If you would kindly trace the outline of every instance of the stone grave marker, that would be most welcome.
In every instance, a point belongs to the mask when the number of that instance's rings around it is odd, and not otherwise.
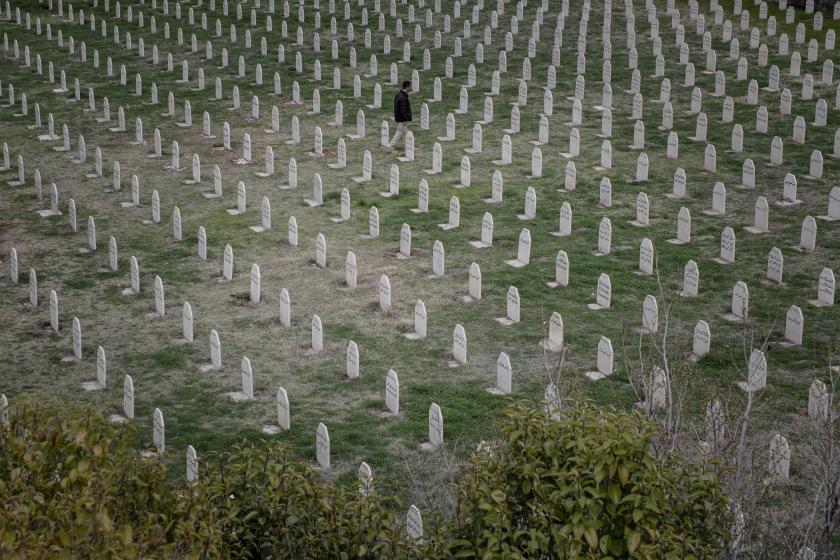
[[[517,216],[520,220],[530,220],[536,218],[536,211],[537,201],[536,192],[533,187],[529,187],[526,191],[525,198],[524,213]]]
[[[609,218],[603,217],[599,225],[597,248],[595,255],[598,256],[602,256],[610,254],[611,250],[612,227]]]
[[[767,270],[765,279],[767,283],[778,285],[782,284],[783,280],[784,259],[782,253],[777,247],[773,247],[768,254],[767,266]]]
[[[800,251],[812,252],[816,249],[817,226],[815,219],[812,216],[808,215],[803,220],[801,228],[801,232],[799,246]]]
[[[482,279],[480,267],[477,263],[473,262],[470,267],[468,277],[468,294],[461,299],[465,302],[481,301],[482,283]]]
[[[840,220],[840,187],[834,186],[829,195],[827,213],[826,215],[818,216],[819,219],[830,221]]]
[[[323,423],[319,423],[316,430],[316,460],[320,468],[325,471],[330,469],[330,439],[327,427]]]
[[[256,305],[260,303],[261,299],[261,275],[259,265],[253,262],[250,273],[250,285],[249,300],[252,305]]]
[[[691,215],[687,207],[681,207],[678,213],[677,226],[677,235],[675,239],[669,239],[668,242],[674,244],[683,244],[691,242]]]
[[[365,150],[363,155],[362,168],[362,172],[361,176],[353,177],[352,180],[357,183],[366,183],[371,181],[372,175],[372,164],[373,166],[372,157],[370,151]]]
[[[385,401],[386,407],[392,415],[399,415],[400,410],[399,406],[400,394],[400,390],[398,377],[396,373],[393,369],[390,369],[386,376],[386,380]]]
[[[516,268],[520,268],[529,264],[530,260],[531,240],[531,236],[530,232],[527,228],[523,228],[520,232],[516,259],[504,261],[505,263]]]
[[[596,370],[585,373],[586,377],[593,381],[605,378],[613,373],[613,365],[614,359],[613,350],[611,342],[608,338],[601,336],[597,348],[597,353]]]
[[[699,320],[695,326],[692,345],[692,351],[689,357],[689,361],[696,362],[708,353],[710,349],[711,338],[711,334],[709,326],[705,321]]]
[[[505,326],[509,326],[520,322],[520,307],[521,301],[517,287],[510,286],[507,292],[506,299],[506,317],[497,318],[496,321]]]
[[[558,352],[562,350],[564,346],[564,325],[563,320],[560,314],[556,312],[553,312],[549,321],[548,337],[540,342],[540,346],[545,349],[552,352]]]
[[[733,286],[730,310],[724,317],[731,321],[744,321],[748,320],[749,314],[749,291],[747,286],[743,281],[739,281]]]
[[[153,443],[156,453],[161,457],[165,451],[165,426],[163,414],[159,408],[155,408],[153,412]]]
[[[595,302],[587,305],[588,309],[595,310],[609,309],[611,305],[611,296],[612,290],[610,277],[606,273],[601,273],[599,276],[596,288],[595,297]]]
[[[648,238],[644,238],[640,243],[639,258],[639,267],[638,272],[643,275],[652,275],[654,272],[654,250],[652,242]]]
[[[749,358],[748,365],[747,381],[739,381],[738,386],[743,390],[747,392],[751,392],[764,389],[766,385],[767,368],[767,364],[765,356],[763,352],[757,349],[753,349]]]
[[[429,409],[428,420],[428,434],[429,440],[428,442],[431,448],[435,448],[443,443],[444,434],[443,427],[443,418],[440,406],[433,402]]]
[[[420,512],[415,505],[411,505],[406,516],[406,530],[409,538],[417,542],[422,541],[424,532],[423,531],[423,524]]]
[[[348,342],[346,353],[346,377],[349,379],[355,379],[359,377],[359,368],[360,360],[358,347],[356,343],[352,340]]]
[[[815,379],[809,389],[808,412],[809,417],[820,421],[829,418],[829,412],[830,396],[826,386],[822,381]]]
[[[512,389],[512,370],[509,357],[506,353],[500,352],[499,356],[496,363],[496,385],[488,389],[488,392],[499,395],[506,395],[511,393]]]
[[[714,260],[721,264],[732,264],[735,260],[735,247],[736,241],[734,232],[731,227],[725,227],[721,235],[720,250],[720,257]]]
[[[682,287],[680,294],[683,297],[697,297],[699,288],[699,269],[697,263],[690,259],[684,268]]]
[[[795,305],[791,305],[788,309],[786,315],[784,338],[781,344],[784,346],[801,346],[802,342],[804,323],[804,317],[800,308]]]
[[[105,389],[107,384],[107,363],[105,351],[101,345],[97,349],[96,372],[96,380],[83,383],[82,388],[87,391],[93,391]]]
[[[459,324],[457,324],[454,329],[453,334],[453,349],[452,351],[455,364],[467,364],[467,339],[464,328]]]

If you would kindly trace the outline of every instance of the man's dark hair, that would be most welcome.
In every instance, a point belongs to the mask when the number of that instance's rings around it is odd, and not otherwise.
[[[402,84],[402,89],[405,89],[411,86],[412,82],[408,80],[404,80]]]

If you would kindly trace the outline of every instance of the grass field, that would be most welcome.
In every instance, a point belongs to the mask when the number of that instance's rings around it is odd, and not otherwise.
[[[747,82],[735,80],[736,63],[708,13],[717,61],[745,134],[743,154],[729,152],[732,124],[720,124],[723,98],[713,97],[715,75],[704,73],[705,57],[685,4],[679,3],[709,125],[708,140],[717,148],[717,173],[702,173],[705,143],[692,141],[696,116],[688,113],[690,97],[664,3],[657,4],[680,159],[667,160],[654,58],[643,4],[635,10],[650,180],[632,182],[638,151],[627,149],[634,139],[623,5],[615,2],[612,19],[613,167],[599,173],[601,116],[602,6],[593,6],[589,24],[584,111],[576,191],[561,194],[574,82],[580,3],[574,2],[566,21],[542,179],[526,179],[536,138],[559,3],[552,3],[541,30],[519,134],[512,135],[514,164],[503,168],[504,202],[485,204],[509,116],[537,3],[527,6],[495,103],[495,121],[483,127],[484,153],[471,155],[472,187],[457,190],[460,162],[482,108],[515,5],[507,3],[470,93],[470,114],[456,115],[457,139],[443,143],[443,174],[427,176],[434,139],[444,134],[446,114],[454,110],[492,7],[488,2],[454,66],[454,79],[444,79],[444,63],[464,25],[457,18],[434,51],[434,34],[453,7],[449,1],[416,45],[405,4],[396,4],[406,37],[398,38],[383,3],[392,52],[385,56],[372,3],[368,3],[373,48],[365,48],[360,6],[352,6],[358,69],[351,69],[341,5],[337,6],[338,37],[331,36],[327,2],[321,2],[321,53],[313,52],[314,10],[306,8],[305,47],[292,46],[298,24],[292,5],[288,39],[281,38],[282,5],[278,1],[271,34],[265,31],[265,0],[248,49],[244,37],[253,3],[242,4],[244,18],[196,5],[195,22],[207,12],[208,30],[188,24],[185,1],[181,19],[133,2],[134,22],[107,12],[84,3],[85,15],[108,21],[108,38],[89,28],[65,20],[42,4],[10,1],[33,18],[32,31],[2,20],[1,31],[36,54],[66,73],[70,92],[61,94],[8,51],[2,56],[2,84],[27,95],[30,117],[15,117],[20,105],[0,109],[0,138],[9,144],[13,167],[1,178],[16,179],[15,155],[25,155],[27,185],[0,188],[0,256],[16,247],[22,272],[19,285],[10,285],[6,262],[0,287],[1,391],[10,396],[25,393],[85,402],[107,413],[121,411],[123,375],[134,379],[136,418],[143,440],[151,447],[151,414],[156,406],[165,414],[168,452],[164,459],[180,477],[188,443],[201,455],[265,437],[259,429],[274,419],[277,387],[289,391],[292,429],[275,437],[293,444],[298,457],[314,460],[314,430],[320,421],[330,428],[333,469],[325,476],[348,482],[364,459],[380,484],[423,505],[442,487],[450,458],[460,461],[482,440],[495,438],[493,420],[512,399],[541,399],[548,377],[540,342],[554,310],[564,317],[568,373],[594,369],[598,339],[607,335],[615,347],[616,372],[606,380],[581,382],[582,392],[604,406],[631,408],[636,400],[627,371],[656,362],[650,339],[637,335],[645,294],[659,298],[660,320],[670,307],[670,361],[686,375],[690,427],[699,425],[706,402],[716,396],[734,413],[745,398],[734,383],[745,377],[746,356],[769,335],[767,388],[757,399],[754,428],[760,443],[779,431],[791,441],[793,478],[811,381],[824,377],[840,321],[836,307],[813,308],[820,270],[840,264],[840,230],[835,222],[818,221],[817,250],[797,251],[802,218],[824,214],[839,166],[830,155],[839,118],[834,106],[835,86],[816,85],[813,101],[800,100],[802,77],[788,76],[789,56],[778,56],[777,35],[786,32],[803,57],[802,72],[821,77],[825,29],[837,27],[828,15],[822,33],[811,30],[812,15],[796,14],[820,45],[819,62],[806,62],[806,47],[793,42],[794,28],[774,6],[779,32],[767,40],[757,7],[748,6],[770,53],[768,67],[760,67],[736,16],[730,19],[770,117],[768,134],[755,133],[755,106],[746,105]],[[419,91],[412,95],[417,161],[400,164],[400,195],[386,200],[389,168],[397,157],[378,148],[380,121],[391,120],[391,100],[398,87],[387,84],[390,63],[401,59],[403,40],[412,41],[412,63],[399,65],[399,81],[422,67],[422,49],[431,49],[431,69],[420,73]],[[85,135],[89,162],[78,166],[30,129],[34,103],[60,127],[68,124],[74,154],[79,133]],[[34,197],[33,170],[58,186],[62,216],[43,219],[34,212],[50,204]],[[724,321],[733,285],[741,279],[750,287],[750,321],[744,325]],[[445,450],[422,452],[430,403],[440,404],[445,420]],[[780,348],[786,309],[798,304],[806,316],[803,346]],[[695,324],[702,318],[712,326],[712,351],[695,365],[685,362]],[[360,107],[367,117],[367,139],[347,141],[347,169],[331,170],[337,140],[353,131]],[[508,398],[490,395],[499,351],[511,355],[514,393]],[[256,401],[234,403],[224,394],[238,389],[241,356],[253,364]],[[793,96],[792,115],[779,116],[779,93],[765,91],[770,65],[776,64]],[[389,367],[401,377],[401,415],[384,418],[384,380]],[[643,237],[654,242],[661,282],[634,273]],[[785,256],[785,285],[762,285],[768,253],[775,245]],[[700,297],[678,298],[682,269],[690,258],[700,264]],[[86,393],[80,383],[94,377],[97,345],[108,355],[108,388]],[[448,368],[454,325],[465,326],[470,363]],[[770,201],[770,233],[746,233],[759,194]],[[598,274],[609,273],[614,291],[610,310],[591,311]],[[501,326],[508,286],[517,286],[522,300],[521,324]],[[427,339],[408,341],[416,299],[424,300],[429,315]],[[126,112],[126,132],[113,133],[95,119],[106,96],[115,122],[118,106]],[[181,328],[180,306],[187,300],[194,310],[196,342],[174,345]],[[74,315],[82,321],[84,360],[64,362]],[[738,238],[735,264],[718,265],[720,233],[730,225]],[[211,328],[220,334],[224,369],[203,374]],[[484,293],[481,302],[463,303],[471,262],[481,265]],[[551,289],[555,256],[562,248],[572,262],[569,287]],[[438,75],[443,79],[443,101],[429,104],[431,130],[419,130],[420,109]],[[533,241],[529,266],[510,268],[522,227],[529,228]],[[672,246],[680,206],[692,210],[692,243]],[[471,247],[487,210],[495,220],[494,246],[480,250]],[[776,207],[787,172],[797,175],[800,206]],[[324,322],[325,352],[309,355],[310,317],[317,312]],[[167,317],[151,320],[154,275],[160,275],[166,288]],[[252,262],[261,267],[263,303],[244,305]],[[727,215],[705,216],[716,180],[727,185]],[[360,347],[361,377],[351,381],[343,377],[347,341]],[[599,221],[611,219],[613,253],[595,258]],[[573,236],[552,236],[564,200],[574,208]],[[630,225],[640,190],[650,196],[650,227]],[[284,329],[278,321],[278,294],[284,287],[291,293],[293,327]],[[401,224],[411,224],[415,259],[396,259]],[[51,288],[60,296],[61,332],[50,332],[46,300]],[[247,228],[260,222],[259,200],[271,199],[273,230],[256,235]],[[131,254],[140,262],[142,290],[138,296],[125,296]],[[430,280],[434,240],[446,247],[446,277]],[[355,291],[343,286],[346,251],[355,252],[360,276]],[[387,314],[377,309],[379,275],[390,276],[393,306]],[[42,305],[35,310],[26,306],[28,269],[37,270]],[[230,284],[218,281],[224,245],[234,248],[235,276]],[[316,171],[323,178],[325,205],[311,209],[305,204]],[[99,250],[82,255],[87,217],[95,216]],[[687,173],[687,198],[667,199],[678,165]],[[460,228],[442,232],[452,194],[460,197]],[[296,158],[300,180],[297,190],[279,190],[290,157]],[[736,189],[747,156],[756,164],[756,189]],[[373,181],[354,184],[365,148],[373,153]],[[826,157],[823,179],[805,180],[814,148]],[[420,178],[430,183],[429,214],[414,214]],[[314,238],[320,231],[326,236],[328,267],[314,267]],[[529,185],[537,191],[537,218],[519,221]],[[351,220],[335,224],[342,187],[351,190]],[[231,217],[238,180],[247,186],[248,212]],[[598,207],[598,185],[604,175],[612,180],[612,208]],[[380,210],[380,239],[363,239],[372,205]],[[203,183],[185,186],[192,154],[201,155]],[[784,165],[768,167],[772,136],[784,139]],[[111,235],[119,246],[119,272],[103,272]],[[828,127],[811,127],[818,97],[829,102]],[[172,140],[181,146],[182,172],[164,170]],[[132,173],[140,178],[142,206],[126,209]],[[801,114],[809,124],[804,145],[792,143],[792,123]],[[254,163],[236,166],[246,131],[253,140]],[[224,197],[209,201],[214,163],[222,170]],[[152,189],[160,192],[162,223],[148,226]],[[311,157],[314,127],[321,126],[328,156]],[[267,145],[275,152],[275,177],[259,178]],[[177,205],[183,218],[183,241],[172,240],[171,212]],[[104,155],[105,178],[90,178],[96,145]],[[196,258],[199,225],[208,231],[208,259]],[[289,248],[285,225],[296,216],[301,244]],[[231,123],[233,151],[219,150],[223,121]],[[143,119],[147,145],[130,145],[137,117]],[[163,159],[149,159],[155,127],[163,137]],[[110,192],[112,161],[122,166],[122,191]],[[383,109],[367,110],[377,79],[383,87]],[[216,140],[201,138],[201,114],[209,111]],[[67,228],[68,199],[76,202],[80,232]],[[289,145],[291,116],[300,118],[301,145]],[[280,110],[281,134],[266,134],[274,104]],[[338,99],[344,103],[344,127],[328,126]],[[186,100],[192,104],[193,128],[178,127]],[[363,78],[373,52],[379,59],[379,78]],[[322,115],[308,115],[314,89],[320,90]],[[163,117],[168,92],[175,93],[176,117]],[[97,114],[86,112],[88,87],[96,89]],[[215,77],[223,79],[224,100],[211,100]],[[293,80],[298,81],[304,106],[290,104]],[[183,59],[189,61],[191,84],[178,84]],[[330,90],[333,67],[341,68],[342,90]],[[260,121],[250,120],[250,99],[259,95]],[[230,112],[233,85],[240,89],[242,108]],[[197,68],[204,68],[208,88],[195,91]],[[362,98],[352,98],[354,73],[362,76]],[[273,97],[273,72],[281,74],[283,94]],[[161,104],[149,105],[151,84],[157,83]],[[134,75],[142,75],[143,97],[134,97]],[[262,63],[264,85],[254,85],[254,67]],[[74,78],[81,83],[82,101],[72,101]],[[315,60],[322,61],[322,82],[312,79]],[[339,40],[339,60],[330,59],[331,39]],[[213,41],[214,60],[204,59],[206,41]],[[228,49],[230,65],[219,69],[222,48]],[[154,44],[160,51],[161,65],[150,64]],[[119,85],[119,65],[126,65],[127,85]],[[302,55],[304,72],[294,72],[296,52]],[[137,57],[138,39],[145,40],[146,58]],[[276,63],[279,43],[285,45],[285,63]],[[237,77],[238,57],[245,61],[246,77]],[[106,76],[105,58],[112,58],[115,76]],[[88,63],[80,62],[80,42],[86,42]],[[121,45],[114,44],[112,24],[119,25]],[[237,43],[227,40],[231,24],[237,27]],[[172,53],[176,68],[167,72],[166,53]],[[268,40],[268,56],[260,55],[260,38]],[[134,51],[125,50],[125,33],[130,32]],[[93,49],[99,50],[100,68],[92,67]],[[36,16],[41,18],[42,35],[34,33]],[[217,17],[224,37],[214,37]],[[415,10],[422,27],[426,9]],[[66,47],[56,48],[59,29]],[[195,33],[198,53],[188,47]],[[71,35],[77,52],[67,53]],[[159,32],[149,31],[153,14]]]

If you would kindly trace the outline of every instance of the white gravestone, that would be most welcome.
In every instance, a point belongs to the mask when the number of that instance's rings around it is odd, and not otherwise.
[[[520,232],[518,244],[517,255],[515,259],[505,261],[505,263],[515,268],[520,268],[528,265],[530,261],[531,241],[530,229],[524,228]]]
[[[748,359],[747,376],[747,381],[739,381],[738,386],[743,390],[747,392],[752,392],[764,389],[766,387],[767,365],[765,354],[761,351],[757,349],[753,349]]]
[[[688,359],[691,361],[696,362],[708,353],[710,349],[711,338],[711,334],[709,326],[705,321],[701,320],[695,326],[692,345],[692,352]]]
[[[319,423],[316,430],[316,460],[319,466],[323,470],[329,470],[331,465],[330,462],[330,438],[327,427],[323,423]]]
[[[497,318],[496,321],[503,325],[509,326],[520,322],[520,309],[521,301],[517,287],[510,286],[507,292],[506,299],[506,317]]]
[[[394,370],[389,370],[386,376],[386,383],[385,400],[386,406],[390,413],[394,415],[399,415],[399,411],[400,389],[398,376]]]
[[[463,326],[459,325],[455,326],[453,333],[453,348],[452,352],[455,364],[467,364],[467,338]]]
[[[799,307],[795,305],[791,305],[788,309],[786,315],[785,327],[783,345],[790,346],[801,346],[803,337],[804,319],[803,313]]]
[[[584,373],[590,380],[597,380],[605,378],[613,373],[614,359],[613,349],[611,342],[608,338],[601,336],[597,349],[596,370]]]
[[[429,409],[428,420],[428,442],[432,448],[442,445],[444,436],[443,418],[440,406],[433,402]]]
[[[749,316],[749,291],[747,286],[743,281],[739,281],[733,286],[730,311],[726,316],[727,320],[742,321],[746,321]]]
[[[606,273],[601,273],[599,276],[595,293],[595,302],[588,304],[588,309],[595,310],[609,309],[611,305],[611,296],[612,290],[610,277]]]
[[[563,320],[560,314],[554,311],[549,319],[548,336],[540,342],[540,346],[545,349],[552,352],[558,352],[562,350],[564,346],[564,325]]]

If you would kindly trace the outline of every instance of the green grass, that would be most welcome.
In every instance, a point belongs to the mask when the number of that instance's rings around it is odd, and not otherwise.
[[[201,454],[266,437],[259,431],[272,420],[277,386],[289,391],[292,430],[277,437],[294,444],[299,457],[313,459],[314,432],[319,421],[330,427],[334,468],[330,475],[348,483],[362,459],[372,466],[378,481],[415,500],[423,494],[405,475],[433,460],[420,450],[432,401],[442,405],[447,441],[461,459],[481,440],[495,438],[493,420],[508,401],[483,390],[494,384],[495,361],[500,350],[511,355],[515,398],[541,399],[547,378],[539,343],[553,310],[563,314],[572,373],[593,369],[600,335],[611,337],[617,372],[609,380],[582,384],[583,393],[605,406],[633,407],[626,364],[638,363],[638,336],[631,330],[641,322],[641,305],[646,294],[659,297],[660,315],[672,303],[671,361],[681,362],[698,319],[712,324],[712,352],[690,370],[688,403],[691,423],[699,421],[708,398],[723,396],[734,408],[742,396],[733,389],[750,348],[775,323],[772,343],[782,337],[784,313],[790,303],[803,307],[806,342],[802,348],[772,347],[757,433],[781,429],[797,448],[798,424],[779,425],[785,414],[804,415],[810,381],[823,376],[838,324],[836,309],[814,309],[805,302],[814,297],[821,267],[833,264],[836,272],[840,237],[835,223],[818,222],[818,251],[808,255],[794,250],[805,214],[823,214],[838,168],[829,155],[840,118],[830,109],[828,127],[808,127],[806,145],[790,141],[795,115],[813,120],[814,101],[799,100],[800,80],[785,75],[789,58],[776,55],[776,39],[768,47],[794,95],[792,116],[778,117],[778,94],[760,91],[760,103],[769,107],[768,135],[754,134],[755,108],[745,105],[746,82],[735,82],[735,63],[713,29],[719,68],[727,73],[727,93],[736,99],[735,121],[745,128],[744,153],[729,153],[731,125],[719,125],[723,98],[712,98],[714,76],[702,73],[701,39],[685,21],[719,172],[703,176],[703,144],[689,140],[697,117],[687,113],[691,88],[683,88],[683,68],[663,9],[659,16],[674,104],[674,129],[681,133],[679,161],[666,160],[658,82],[641,6],[635,11],[650,181],[631,183],[638,152],[626,148],[633,141],[622,10],[614,9],[612,35],[613,169],[605,175],[592,169],[599,160],[601,115],[591,107],[601,101],[600,7],[592,7],[576,191],[562,194],[578,15],[569,15],[550,122],[550,145],[542,147],[544,178],[527,180],[551,49],[541,47],[533,62],[527,107],[523,107],[521,133],[513,136],[514,165],[504,167],[504,202],[486,205],[530,30],[523,24],[495,99],[495,123],[483,127],[484,153],[471,156],[473,187],[456,191],[463,148],[470,146],[473,121],[480,118],[509,12],[477,68],[478,84],[470,93],[470,114],[456,116],[457,140],[444,143],[443,174],[427,176],[433,142],[443,131],[447,112],[456,106],[490,7],[455,61],[454,79],[444,80],[443,102],[429,104],[431,130],[419,130],[420,104],[430,96],[462,21],[455,21],[414,96],[416,162],[401,164],[400,196],[385,200],[392,157],[376,148],[394,88],[385,84],[390,62],[401,58],[403,40],[391,33],[392,54],[382,55],[383,34],[371,12],[373,49],[364,48],[359,9],[353,5],[358,70],[349,69],[347,48],[333,61],[329,53],[329,17],[322,5],[321,54],[302,48],[305,73],[294,73],[294,47],[286,40],[286,64],[275,64],[282,10],[274,15],[268,55],[260,56],[262,29],[253,29],[253,48],[244,48],[244,18],[209,16],[209,32],[155,12],[159,34],[149,33],[150,6],[145,7],[146,27],[119,21],[121,36],[144,37],[148,59],[157,42],[163,63],[156,68],[97,31],[66,23],[40,6],[11,2],[86,42],[89,62],[4,21],[3,31],[82,83],[82,102],[68,103],[42,77],[3,58],[4,81],[69,126],[74,150],[79,132],[86,135],[90,164],[77,167],[25,128],[31,121],[0,111],[12,155],[26,153],[28,186],[0,189],[3,253],[16,246],[21,262],[21,285],[0,284],[0,343],[9,348],[0,389],[83,400],[111,413],[121,408],[124,373],[134,377],[137,424],[150,427],[153,407],[162,408],[167,424],[168,460],[182,470],[182,450],[191,443]],[[49,337],[22,336],[46,318],[46,309],[24,310],[29,268],[37,269],[42,300],[51,287],[60,295],[62,320],[78,315],[83,325],[85,360],[79,364],[56,363],[55,357],[70,348],[69,332]],[[325,150],[355,127],[355,112],[371,101],[374,79],[363,78],[362,98],[352,99],[352,75],[365,72],[370,53],[377,52],[384,110],[367,110],[367,140],[347,140],[348,168],[326,168],[335,156],[316,159],[304,154],[311,149],[313,126],[322,125]],[[44,220],[33,213],[49,203],[32,198],[32,172],[41,169],[45,187],[56,181],[64,216]],[[748,327],[724,322],[732,287],[738,279],[748,283],[752,320]],[[122,105],[128,132],[114,134],[85,111],[87,87],[95,87],[99,113],[107,95],[114,121]],[[181,144],[182,166],[197,152],[203,164],[201,186],[184,186],[189,173],[166,171],[170,142]],[[254,365],[256,402],[233,403],[224,394],[238,389],[240,356],[247,355]],[[96,345],[109,352],[109,389],[99,393],[82,393],[79,384],[93,377]],[[654,278],[634,275],[643,236],[654,242],[664,294]],[[402,412],[399,418],[384,417],[384,379],[389,367],[400,374]],[[759,193],[770,200],[771,233],[756,236],[744,232]],[[446,368],[454,324],[464,324],[469,342],[470,364]],[[760,284],[770,247],[778,246],[785,256],[785,286]],[[264,302],[257,307],[239,305],[231,296],[247,292],[250,263],[259,263]],[[512,284],[520,290],[522,324],[503,328],[493,320],[504,315],[505,292]],[[679,279],[689,258],[700,263],[699,298],[676,297]],[[416,299],[423,299],[429,311],[429,335],[425,341],[406,341]],[[588,311],[599,273],[609,273],[613,287],[612,309]],[[681,247],[664,241],[676,235],[676,214],[680,206],[691,208],[694,241]],[[727,224],[737,233],[736,264],[725,266],[712,262]],[[514,257],[521,227],[532,231],[531,265],[517,270],[503,263]],[[208,330],[221,334],[224,371],[201,373],[197,365],[209,361]],[[194,305],[196,343],[178,347],[181,303]],[[570,287],[550,289],[555,257],[562,248],[572,261]],[[468,266],[475,260],[483,272],[483,301],[465,305]],[[803,206],[779,209],[784,173],[796,173]],[[325,353],[308,357],[310,315],[320,313],[325,329]],[[166,287],[167,317],[162,320],[145,319],[153,307],[153,275],[160,275]],[[355,340],[361,355],[361,379],[342,380],[347,340]],[[595,258],[598,222],[607,215],[613,226],[613,254]],[[713,182],[727,184],[727,217],[711,217],[701,213],[710,206]],[[629,225],[640,189],[649,194],[651,226],[643,230]],[[758,67],[746,34],[737,30],[750,75],[764,88],[769,68]],[[386,315],[375,309],[379,274],[389,274],[394,308]],[[189,60],[192,80],[199,65],[206,70],[207,90],[180,85],[180,60]],[[120,294],[128,286],[128,256],[138,256],[143,292],[130,298]],[[283,329],[276,320],[280,288],[288,288],[292,299],[293,327]],[[274,229],[258,236],[247,229],[258,222],[261,196],[269,196]],[[344,257],[347,249],[357,253],[359,288],[343,289]],[[217,281],[225,244],[232,244],[237,275],[229,285]],[[572,204],[574,236],[553,238],[563,200]],[[441,239],[447,253],[444,279],[431,279],[431,245]],[[307,209],[303,200],[317,171],[324,180],[324,207]],[[79,255],[88,214],[96,218],[100,250]],[[494,248],[475,251],[486,210],[495,216]],[[396,260],[403,222],[411,224],[416,258]],[[119,273],[99,273],[107,261],[107,238],[114,234],[121,254]],[[812,148],[826,155],[823,180],[804,180]],[[677,165],[688,173],[687,198],[671,201],[669,194]],[[423,29],[423,44],[411,44],[414,64],[400,66],[400,80],[433,44],[433,30]],[[737,189],[743,159],[756,161],[755,191]],[[329,220],[338,214],[341,188],[351,190],[352,220],[336,225]],[[275,187],[285,179],[288,157],[296,157],[300,188],[288,192]],[[461,199],[461,228],[444,232],[450,195]],[[312,266],[316,233],[327,235],[329,267]],[[212,189],[212,164],[222,167],[224,199],[208,200],[199,194]],[[519,221],[528,185],[537,189],[537,219]],[[784,166],[767,167],[770,138],[785,139]],[[275,178],[257,178],[266,144],[275,148]],[[612,179],[613,208],[598,209],[598,185],[603,175]],[[244,131],[252,133],[256,163],[237,166]],[[124,209],[132,173],[140,178],[142,208]],[[248,187],[248,212],[231,217],[238,180]],[[357,186],[364,148],[374,157],[373,182]],[[369,207],[380,209],[380,239],[365,240]],[[414,214],[420,178],[431,188],[428,214]],[[114,158],[122,163],[123,191],[106,191]],[[95,147],[103,148],[105,178],[88,179]],[[80,233],[67,234],[67,199],[76,199]],[[208,261],[195,259],[198,226],[208,230]],[[183,215],[183,242],[174,242],[170,214],[176,204]],[[290,249],[285,225],[292,214],[298,219],[300,247]],[[232,124],[233,153],[218,151],[223,121]],[[202,111],[211,111],[215,140],[199,139]],[[301,120],[301,145],[288,147],[289,123],[293,114]],[[151,190],[158,189],[162,223],[149,226]],[[153,129],[160,128],[164,152],[162,160],[149,159]],[[272,104],[282,111],[280,135],[266,135]],[[134,118],[143,117],[147,146],[132,146]],[[327,126],[337,99],[344,103],[345,127]],[[188,98],[192,104],[194,128],[176,127]],[[176,118],[161,117],[169,90],[176,93]],[[285,104],[297,79],[306,108]],[[550,46],[556,14],[547,14],[541,40]],[[261,98],[260,123],[249,122],[251,95]],[[243,108],[228,112],[233,84],[239,85]],[[320,86],[322,115],[304,114]],[[212,102],[213,79],[224,78],[224,100]],[[333,66],[341,65],[342,91],[331,90]],[[824,97],[833,108],[834,88],[818,86],[814,98]],[[157,83],[161,105],[148,106],[150,84]],[[264,86],[252,85],[255,64],[263,64]],[[274,71],[283,81],[283,97],[272,97]],[[239,43],[231,45],[226,38],[230,23],[237,23]],[[312,64],[320,57],[324,80],[312,81]],[[133,97],[134,74],[141,73],[145,93]],[[820,76],[822,63],[802,63],[802,71]],[[215,60],[204,61],[204,41],[212,40]],[[245,57],[247,76],[236,78],[237,57]],[[231,65],[218,69],[222,48],[228,48]],[[116,77],[104,75],[105,59],[112,56]],[[779,33],[794,31],[776,10]],[[221,18],[226,37],[214,37],[215,17]],[[127,67],[127,86],[117,81],[120,63]],[[196,33],[199,53],[188,52],[190,34]],[[184,27],[185,47],[177,46],[175,29]],[[92,68],[93,49],[100,50],[101,69]],[[166,53],[173,52],[176,69],[166,71]],[[170,22],[173,39],[163,40],[163,22]],[[650,341],[642,341],[642,355],[652,360]],[[413,41],[413,27],[404,20],[405,39]]]

